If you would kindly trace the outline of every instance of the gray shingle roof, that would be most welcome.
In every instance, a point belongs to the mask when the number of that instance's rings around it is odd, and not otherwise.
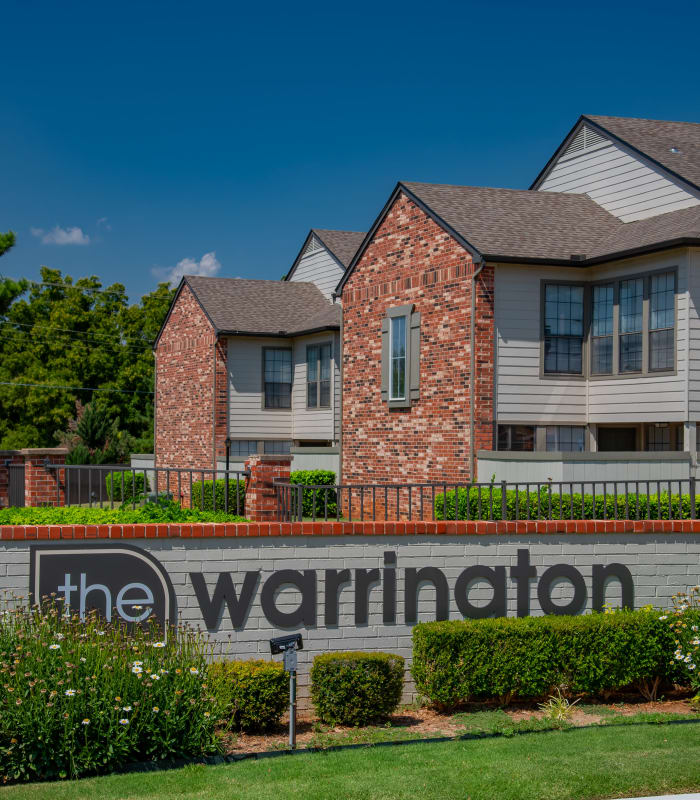
[[[341,263],[346,269],[367,234],[362,232],[316,229],[312,229],[312,231],[334,255]]]
[[[700,206],[695,206],[620,225],[617,230],[600,240],[596,249],[588,253],[588,257],[598,259],[627,251],[682,239],[692,239],[700,242]]]
[[[279,335],[292,335],[320,329],[339,328],[341,316],[340,306],[329,302],[314,283],[193,276],[185,276],[184,280],[193,292],[218,332]]]
[[[584,115],[584,119],[590,120],[669,170],[680,176],[696,186],[700,186],[700,124],[694,123],[592,115]],[[678,153],[671,152],[671,148],[677,148]]]
[[[495,188],[413,183],[402,183],[406,188],[461,236],[483,256],[568,261],[573,254],[589,254],[597,249],[601,240],[613,234],[622,224],[617,218],[605,210],[586,195]]]

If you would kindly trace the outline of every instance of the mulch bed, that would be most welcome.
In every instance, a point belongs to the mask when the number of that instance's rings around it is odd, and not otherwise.
[[[323,737],[324,746],[330,746],[337,737],[337,744],[351,744],[355,739],[360,742],[369,738],[363,735],[382,729],[382,739],[391,739],[388,728],[396,732],[396,738],[428,738],[446,736],[457,736],[464,732],[465,714],[495,710],[497,706],[490,704],[470,704],[453,713],[440,713],[430,708],[403,708],[389,718],[385,725],[356,728],[342,726],[332,727],[320,724],[310,712],[299,712],[297,728],[297,745],[299,749],[318,746],[319,736]],[[606,703],[589,700],[581,701],[575,706],[575,711],[569,721],[573,726],[584,726],[602,722],[612,714],[628,716],[644,713],[673,713],[690,715],[695,713],[687,693],[672,694],[666,699],[650,702],[632,698]],[[287,717],[278,728],[266,734],[225,734],[224,741],[226,754],[231,755],[287,749],[288,743]],[[542,718],[543,712],[534,704],[520,704],[502,708],[515,722],[532,718]],[[584,710],[578,707],[585,702]],[[600,713],[596,713],[596,707],[600,707]]]

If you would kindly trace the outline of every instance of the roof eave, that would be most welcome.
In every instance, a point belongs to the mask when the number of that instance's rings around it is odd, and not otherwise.
[[[340,324],[329,324],[327,325],[319,326],[309,329],[305,329],[296,331],[272,331],[266,332],[256,331],[230,330],[222,329],[217,332],[217,336],[240,337],[254,337],[277,338],[291,338],[331,330],[340,330]]]

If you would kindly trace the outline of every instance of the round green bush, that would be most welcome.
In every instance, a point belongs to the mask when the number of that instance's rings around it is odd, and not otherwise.
[[[361,725],[383,720],[396,710],[401,698],[404,675],[404,659],[400,656],[387,653],[342,652],[325,654],[315,657],[311,672],[311,697],[320,720],[328,724]]]
[[[253,661],[225,661],[212,663],[209,668],[209,685],[222,710],[222,717],[233,730],[262,731],[277,725],[289,702],[289,680],[281,663],[259,660]]]

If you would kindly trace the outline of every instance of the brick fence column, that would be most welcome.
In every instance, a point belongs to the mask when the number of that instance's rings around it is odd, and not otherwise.
[[[65,464],[68,449],[60,448],[52,448],[48,449],[25,449],[20,452],[24,458],[25,468],[25,506],[61,505],[65,504],[65,470],[53,469],[46,469],[46,463],[60,465]]]
[[[292,456],[268,455],[252,455],[245,461],[245,469],[251,471],[246,483],[245,508],[245,516],[252,521],[273,521],[277,519],[277,498],[274,486],[274,479],[289,480]]]

